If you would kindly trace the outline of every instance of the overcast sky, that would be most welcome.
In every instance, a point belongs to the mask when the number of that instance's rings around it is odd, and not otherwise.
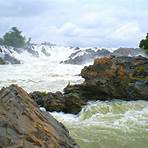
[[[31,37],[33,41],[48,41],[56,43],[61,44],[76,46],[118,47],[134,47],[138,46],[139,40],[145,36],[146,32],[148,32],[148,0],[0,0],[0,37],[13,26],[16,26],[23,31],[26,36]]]

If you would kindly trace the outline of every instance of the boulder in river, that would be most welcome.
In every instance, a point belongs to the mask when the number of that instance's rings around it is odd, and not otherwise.
[[[105,100],[116,99],[131,100],[135,100],[139,99],[148,100],[148,59],[141,56],[137,57],[112,57],[114,56],[110,57],[99,58],[95,60],[93,65],[87,66],[84,67],[81,72],[81,76],[85,79],[84,83],[76,85],[71,85],[67,86],[64,90],[65,94],[74,93],[78,95],[79,97],[90,100]]]
[[[53,93],[49,92],[48,93],[44,92],[41,92],[37,91],[29,94],[31,98],[37,102],[40,106],[45,108],[46,110],[51,112],[54,111],[68,113],[76,114],[80,112],[82,108],[82,106],[86,105],[86,101],[82,99],[78,96],[74,94],[70,94],[64,95],[60,92]]]

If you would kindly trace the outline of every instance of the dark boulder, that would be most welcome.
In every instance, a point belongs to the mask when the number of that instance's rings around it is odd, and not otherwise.
[[[81,110],[84,105],[86,105],[86,101],[83,100],[83,99],[76,95],[72,94],[69,94],[64,96],[64,100],[65,104],[64,102],[65,107],[63,111],[63,112],[67,113],[78,114]]]
[[[23,89],[15,85],[11,85],[10,87],[4,88],[0,90],[0,147],[5,148],[14,148],[18,147],[29,148],[35,147],[36,148],[42,147],[40,148],[77,148],[79,147],[75,142],[69,135],[68,130],[62,124],[57,121],[49,114],[45,112],[40,111],[38,106],[29,96]]]
[[[86,105],[86,101],[85,101],[75,94],[70,94],[64,95],[60,92],[53,93],[49,92],[48,93],[42,92],[32,92],[34,93],[30,93],[30,97],[37,102],[40,106],[45,108],[46,110],[51,112],[54,111],[68,113],[76,114],[80,112],[82,108],[83,105]]]
[[[148,59],[140,56],[138,57],[109,57],[99,58],[95,60],[93,65],[88,66],[84,67],[82,71],[81,70],[81,75],[85,80],[83,84],[75,85],[70,85],[65,88],[64,91],[66,94],[71,93],[75,93],[80,97],[87,100],[106,100],[115,99],[134,100],[141,99],[148,100],[148,92],[147,94],[148,86]]]

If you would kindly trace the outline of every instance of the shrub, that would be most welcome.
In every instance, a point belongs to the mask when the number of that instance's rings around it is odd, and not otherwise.
[[[147,32],[146,38],[141,40],[139,46],[139,47],[145,50],[147,55],[148,53],[148,34]]]

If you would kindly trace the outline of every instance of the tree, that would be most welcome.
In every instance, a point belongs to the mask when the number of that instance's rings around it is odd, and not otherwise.
[[[148,55],[148,34],[147,32],[146,38],[141,40],[139,46],[141,48],[145,50]]]
[[[18,48],[24,47],[26,44],[26,38],[20,34],[23,33],[16,28],[18,27],[13,27],[12,26],[11,31],[7,32],[3,37],[3,44],[8,46],[12,46]]]

